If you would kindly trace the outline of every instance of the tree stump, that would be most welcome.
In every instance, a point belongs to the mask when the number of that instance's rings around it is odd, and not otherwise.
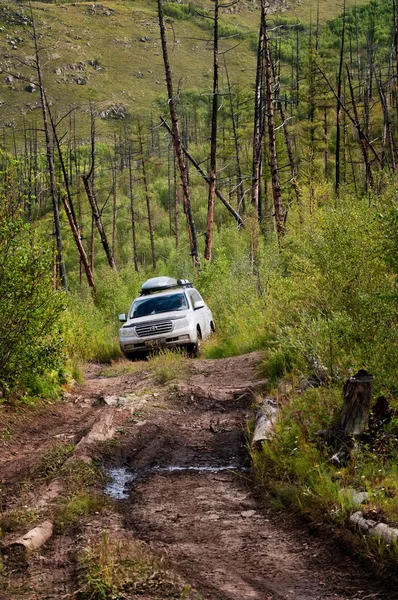
[[[372,395],[374,377],[365,370],[360,370],[357,374],[347,380],[343,388],[344,399],[339,421],[339,426],[341,437],[346,438],[352,436],[356,437],[360,435],[367,429],[369,421],[370,404]]]
[[[345,382],[343,390],[343,406],[338,420],[328,429],[317,432],[318,437],[332,449],[334,453],[330,460],[334,464],[339,466],[344,462],[349,460],[354,444],[354,440],[364,435],[364,432],[368,430],[370,414],[370,408],[373,386],[374,377],[365,370],[361,370]]]

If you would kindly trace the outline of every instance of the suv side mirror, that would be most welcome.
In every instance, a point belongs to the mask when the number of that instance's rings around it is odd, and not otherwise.
[[[125,313],[119,315],[119,321],[124,323],[125,322],[127,321],[127,317]]]
[[[199,300],[194,303],[194,310],[197,310],[205,307],[205,304],[203,300]]]

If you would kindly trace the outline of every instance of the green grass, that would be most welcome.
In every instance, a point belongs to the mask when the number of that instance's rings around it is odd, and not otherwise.
[[[44,475],[48,480],[58,475],[64,464],[66,460],[72,453],[74,448],[74,444],[63,444],[57,446],[42,457],[38,469],[39,473]]]
[[[63,534],[78,524],[82,518],[99,512],[105,508],[108,504],[106,500],[102,495],[98,495],[90,491],[82,490],[67,496],[60,501],[57,506],[54,517],[54,528],[57,533]]]
[[[133,362],[126,359],[119,359],[110,363],[112,364],[103,367],[100,372],[100,377],[110,377],[108,378],[117,377],[123,375],[127,375],[143,370],[149,366],[145,361]]]
[[[63,467],[58,471],[63,480],[66,492],[64,496],[60,497],[57,503],[54,516],[54,527],[57,532],[62,534],[74,527],[78,525],[79,521],[85,516],[99,512],[108,505],[108,501],[99,490],[100,485],[103,479],[102,471],[98,467],[92,463],[88,463],[77,460],[63,464]]]
[[[162,385],[177,380],[185,378],[187,376],[189,369],[188,360],[186,356],[183,352],[176,350],[162,350],[149,358],[148,365],[153,373],[155,381]]]
[[[45,34],[42,45],[52,49],[43,51],[42,57],[45,86],[58,115],[65,113],[73,106],[86,108],[89,101],[95,102],[99,112],[114,104],[124,104],[131,114],[148,114],[154,102],[162,98],[163,111],[168,110],[165,101],[164,69],[160,45],[155,1],[137,0],[133,2],[108,2],[106,7],[111,9],[109,16],[103,9],[92,10],[92,4],[83,2],[63,4],[33,2],[33,7],[38,29]],[[211,33],[208,29],[211,22],[195,15],[192,5],[165,4],[165,11],[174,22],[175,39],[169,25],[169,52],[172,69],[182,82],[184,90],[199,90],[203,93],[210,93],[211,75],[210,54],[205,41]],[[237,50],[228,53],[228,67],[233,84],[247,86],[252,79],[256,59],[249,38],[257,34],[260,13],[242,8],[237,14],[223,14],[220,21],[220,30],[224,35],[239,34],[244,41]],[[25,91],[26,83],[15,78],[13,85],[3,85],[1,91],[3,122],[19,124],[23,116],[28,120],[39,120],[38,94]],[[6,72],[8,64],[16,57],[31,57],[33,52],[28,33],[22,26],[5,21],[2,13],[0,23],[10,35],[24,40],[17,43],[17,50],[11,50],[4,35],[0,41],[1,55],[10,57],[0,62]],[[282,15],[308,23],[315,20],[317,0],[304,0]],[[337,15],[342,11],[342,1],[320,0],[320,17],[323,24]],[[36,76],[32,70],[22,68],[16,61],[11,72],[24,72],[29,77]],[[88,133],[88,123],[79,115],[81,136]],[[77,85],[73,80],[79,74],[89,79],[87,85]],[[114,124],[101,122],[102,132],[112,132]],[[236,38],[220,42],[224,50],[236,43]],[[86,64],[85,70],[81,72],[70,67],[81,62]],[[347,5],[367,3],[369,0],[347,0]],[[14,4],[3,3],[6,8],[15,12]],[[6,139],[11,143],[12,135],[6,131]],[[211,11],[211,3],[207,2],[203,6]],[[146,36],[151,39],[146,42],[139,41]],[[63,73],[57,74],[55,69],[61,69]],[[87,61],[95,62],[92,67]]]
[[[152,556],[145,545],[137,540],[127,539],[119,539],[107,531],[103,531],[101,539],[86,548],[80,560],[80,587],[76,598],[82,600],[102,600],[124,598],[130,591],[138,596],[144,594],[156,595],[156,597],[191,598],[189,586],[184,586],[174,574],[166,568],[163,560]]]
[[[17,508],[12,510],[1,513],[0,518],[0,539],[5,534],[26,529],[34,523],[38,518],[38,514],[36,510],[29,508]]]

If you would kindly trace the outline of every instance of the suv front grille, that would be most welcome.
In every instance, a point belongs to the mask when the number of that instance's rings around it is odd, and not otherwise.
[[[173,324],[171,320],[167,320],[163,321],[159,321],[140,324],[135,326],[135,332],[138,337],[145,337],[165,334],[171,332],[173,328]]]

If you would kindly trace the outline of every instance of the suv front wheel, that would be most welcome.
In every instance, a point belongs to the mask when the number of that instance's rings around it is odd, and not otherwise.
[[[198,358],[200,354],[201,343],[202,341],[202,336],[200,331],[198,328],[197,335],[197,339],[196,343],[192,344],[189,344],[187,347],[188,356],[194,358]]]

